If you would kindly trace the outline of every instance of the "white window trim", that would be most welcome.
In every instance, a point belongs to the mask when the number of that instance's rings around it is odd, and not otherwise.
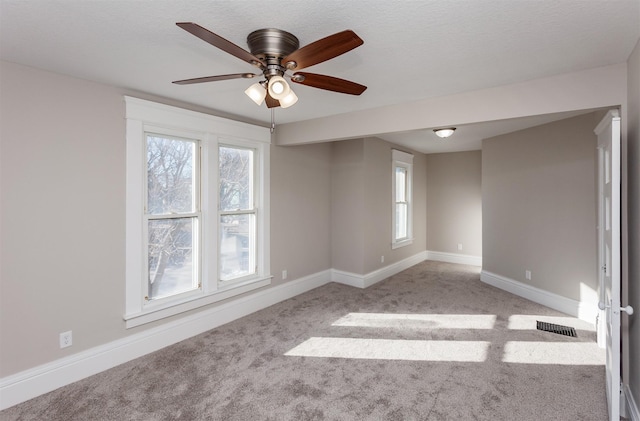
[[[271,136],[268,128],[238,122],[153,102],[125,96],[126,114],[126,265],[125,273],[126,283],[125,315],[126,328],[138,326],[236,296],[271,284],[270,265],[270,194],[269,183],[270,142]],[[202,189],[201,203],[203,239],[201,243],[202,273],[202,287],[196,294],[186,294],[180,298],[145,306],[143,281],[146,271],[144,265],[145,259],[143,222],[145,182],[145,132],[150,132],[198,140],[202,146],[201,163],[202,180],[208,180],[209,189]],[[217,186],[218,147],[220,143],[255,149],[257,153],[256,173],[258,177],[256,205],[258,210],[257,255],[258,272],[253,278],[236,281],[218,282],[218,228],[217,189],[210,186]]]
[[[392,149],[392,213],[391,248],[395,249],[413,244],[413,225],[412,221],[413,209],[413,155],[396,149]],[[407,227],[408,238],[396,239],[395,234],[396,208],[396,172],[395,170],[397,166],[401,166],[407,169],[407,200],[408,204]]]

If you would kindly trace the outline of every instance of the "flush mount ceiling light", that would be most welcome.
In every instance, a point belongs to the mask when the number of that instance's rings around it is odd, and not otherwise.
[[[360,95],[368,88],[360,84],[331,76],[302,72],[298,72],[288,75],[287,71],[296,71],[329,60],[345,53],[363,44],[362,40],[350,29],[326,37],[300,48],[298,39],[291,33],[277,29],[261,29],[248,34],[247,41],[249,52],[216,34],[192,22],[176,23],[176,25],[206,42],[260,69],[264,78],[261,82],[252,85],[244,92],[259,106],[265,101],[268,108],[280,107],[287,108],[296,103],[298,98],[284,78],[288,77],[292,82],[316,88],[353,95]],[[252,78],[261,75],[250,73],[237,73],[174,81],[173,83],[183,85],[241,78]]]
[[[435,129],[433,130],[436,135],[441,138],[447,138],[451,136],[457,128],[441,128],[439,129]]]

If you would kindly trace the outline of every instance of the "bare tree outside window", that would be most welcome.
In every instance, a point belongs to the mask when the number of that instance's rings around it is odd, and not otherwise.
[[[220,274],[221,280],[229,280],[253,274],[256,270],[255,261],[255,255],[256,211],[254,207],[254,165],[255,151],[251,149],[244,149],[235,147],[221,146],[219,150],[219,196],[220,218]]]
[[[183,213],[194,211],[194,196],[193,187],[194,183],[193,166],[195,144],[191,141],[175,140],[151,136],[147,137],[147,185],[148,193],[147,212],[151,214]]]
[[[220,208],[223,211],[227,211],[248,210],[253,208],[253,151],[248,149],[241,149],[229,147],[220,147],[219,152]]]
[[[149,299],[156,299],[197,288],[197,266],[194,262],[194,241],[197,237],[196,194],[196,142],[157,136],[149,134],[147,138],[147,183],[148,249]]]

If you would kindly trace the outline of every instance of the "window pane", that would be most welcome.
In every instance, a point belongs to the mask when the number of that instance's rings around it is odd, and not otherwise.
[[[406,202],[406,180],[407,172],[406,168],[402,167],[396,167],[395,172],[396,186],[395,190],[396,198],[396,202]]]
[[[220,210],[225,211],[246,210],[253,209],[253,165],[254,151],[249,149],[243,149],[228,147],[219,147],[219,157],[220,165],[219,169],[220,185]]]
[[[408,205],[405,203],[397,203],[396,206],[395,236],[395,239],[402,239],[408,237],[407,233],[408,225],[407,223],[408,219]]]
[[[167,219],[149,220],[148,229],[149,242],[148,247],[149,299],[155,299],[177,294],[198,288],[196,265],[194,263],[196,253],[194,253],[194,243],[197,222],[196,218],[178,218],[176,219]]]
[[[155,135],[147,135],[147,212],[154,215],[191,212],[195,211],[194,198],[194,190],[195,186],[194,177],[195,142],[159,137]]]
[[[221,280],[228,280],[254,274],[256,269],[255,260],[255,214],[244,214],[242,215],[229,215],[221,216],[220,233],[220,272]]]

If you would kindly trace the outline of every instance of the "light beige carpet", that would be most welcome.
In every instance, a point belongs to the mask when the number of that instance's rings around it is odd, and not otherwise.
[[[479,268],[426,261],[365,290],[337,284],[329,284],[193,338],[0,412],[1,420],[471,420],[606,420],[606,406],[603,351],[596,347],[593,326],[479,282]],[[576,327],[577,338],[536,330],[536,320]]]

